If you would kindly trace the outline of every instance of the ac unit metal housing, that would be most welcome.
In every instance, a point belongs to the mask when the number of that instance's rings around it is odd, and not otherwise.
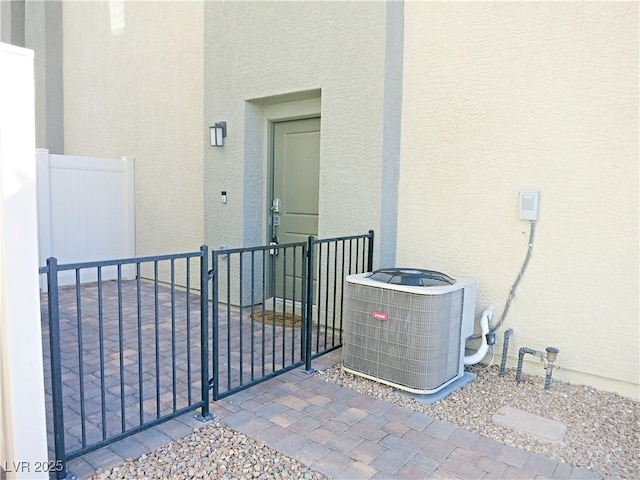
[[[442,273],[428,270],[406,269],[386,269],[367,273],[347,276],[345,286],[345,317],[343,344],[343,368],[347,371],[415,394],[431,394],[437,392],[464,375],[465,340],[473,333],[477,287],[475,280],[460,278],[454,279]]]

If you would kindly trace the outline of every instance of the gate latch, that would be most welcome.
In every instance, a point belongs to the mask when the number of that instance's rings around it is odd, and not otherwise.
[[[271,241],[269,245],[273,246],[279,244],[277,236],[273,236]],[[269,254],[273,256],[277,256],[278,254],[278,250],[277,248],[273,248],[269,250]]]

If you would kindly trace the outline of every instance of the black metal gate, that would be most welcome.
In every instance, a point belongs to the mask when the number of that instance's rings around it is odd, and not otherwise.
[[[292,369],[304,366],[305,371],[312,372],[312,359],[342,346],[343,281],[346,275],[371,271],[373,260],[373,230],[366,234],[326,239],[309,238],[306,242],[212,251],[213,305],[212,323],[213,339],[212,352],[213,400],[220,399]],[[278,268],[275,260],[281,256]]]
[[[43,313],[43,334],[48,427],[51,458],[59,467],[54,478],[66,478],[68,461],[198,408],[201,421],[210,420],[209,403],[297,367],[312,373],[312,359],[341,346],[343,289],[344,276],[372,270],[374,231],[367,234],[319,240],[309,236],[308,242],[214,251],[201,247],[200,252],[61,265],[52,257],[39,272],[47,275],[47,309]],[[58,272],[75,271],[75,285],[58,286]],[[86,276],[98,281],[81,283]]]

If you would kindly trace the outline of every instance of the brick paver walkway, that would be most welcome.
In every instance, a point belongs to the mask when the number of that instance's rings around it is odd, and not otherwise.
[[[571,466],[515,447],[505,445],[423,414],[323,380],[320,376],[310,376],[297,369],[218,402],[218,414],[224,424],[281,452],[332,478],[341,479],[423,479],[428,478],[451,479],[531,479],[554,478],[560,479],[603,478],[595,472]],[[340,359],[338,353],[322,359],[325,368]]]
[[[310,376],[299,370],[294,370],[212,404],[212,411],[222,423],[332,478],[341,480],[374,479],[602,479],[602,475],[587,469],[579,468],[491,440],[448,423],[326,381],[317,375]],[[122,464],[125,457],[135,457],[153,450],[192,432],[193,428],[203,427],[190,414],[176,419],[70,462],[69,469],[81,479],[90,476],[97,469],[103,469]],[[325,369],[340,359],[339,351],[316,360],[316,368]]]

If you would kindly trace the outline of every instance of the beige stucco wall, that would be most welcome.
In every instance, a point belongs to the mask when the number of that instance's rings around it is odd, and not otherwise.
[[[518,191],[525,189],[541,190],[540,212],[532,258],[504,326],[515,329],[509,349],[514,356],[521,345],[542,350],[549,344],[561,349],[553,377],[592,385],[638,398],[639,335],[638,60],[638,4],[606,2],[452,3],[406,2],[405,11],[404,78],[398,232],[398,264],[437,269],[453,275],[474,277],[479,283],[478,309],[494,303],[499,315],[526,253],[530,222],[518,220]],[[545,374],[539,362],[525,365],[525,373]]]
[[[229,247],[263,244],[267,239],[267,189],[269,121],[321,114],[319,233],[323,237],[367,232],[371,228],[378,230],[384,213],[382,190],[383,124],[385,84],[385,31],[389,22],[388,7],[384,2],[205,2],[205,123],[227,120],[228,132],[224,148],[208,148],[205,152],[205,226],[207,243],[216,249],[220,244]],[[220,191],[227,191],[228,204],[221,204]]]
[[[202,107],[203,101],[203,3],[181,1],[142,2],[125,1],[122,16],[115,10],[110,12],[108,2],[63,2],[64,61],[65,154],[118,158],[123,155],[135,157],[136,197],[136,252],[139,256],[197,250],[203,242],[203,192],[202,171],[204,131]]]
[[[505,326],[513,328],[511,355],[521,346],[542,349],[549,344],[560,348],[556,377],[638,396],[639,315],[638,246],[638,7],[636,3],[565,3],[302,2],[128,2],[124,3],[124,29],[113,32],[107,2],[64,2],[64,106],[66,154],[136,157],[137,254],[151,254],[190,250],[204,241],[213,248],[255,245],[266,242],[269,121],[320,114],[322,119],[319,234],[323,237],[376,230],[376,266],[402,265],[438,269],[453,275],[474,277],[479,283],[478,310],[494,303],[498,319],[526,252],[529,223],[516,217],[519,190],[540,189],[541,208],[531,263],[519,288]],[[224,148],[208,147],[208,126],[223,119],[229,128]],[[525,371],[544,375],[539,363],[528,363]],[[395,196],[398,167],[400,171],[397,210]],[[219,202],[222,190],[227,192],[228,204]]]

